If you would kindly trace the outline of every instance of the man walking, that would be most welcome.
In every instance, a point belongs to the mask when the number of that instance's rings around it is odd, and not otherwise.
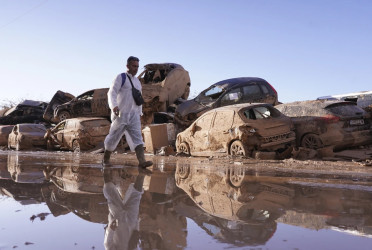
[[[135,151],[139,163],[138,167],[145,168],[150,166],[154,163],[145,160],[141,127],[140,115],[142,115],[142,105],[138,106],[135,102],[132,93],[132,86],[141,91],[142,87],[140,81],[135,76],[137,73],[139,66],[139,58],[131,56],[127,59],[127,73],[119,74],[115,79],[108,92],[108,103],[111,110],[111,118],[112,122],[109,133],[106,137],[104,143],[105,150],[104,153],[103,164],[108,164],[110,159],[111,154],[116,148],[124,133],[129,146],[132,151]]]

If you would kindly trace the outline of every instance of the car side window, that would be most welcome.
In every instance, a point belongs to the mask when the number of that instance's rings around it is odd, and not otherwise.
[[[262,95],[261,91],[259,86],[255,84],[251,85],[245,86],[243,88],[243,99],[246,100],[253,100]]]
[[[233,104],[238,103],[242,96],[242,93],[240,88],[236,88],[231,90],[224,95],[221,100],[221,106],[229,105]]]
[[[260,84],[262,90],[265,95],[269,94],[269,90],[268,89],[264,84]]]
[[[77,96],[77,100],[89,100],[93,98],[93,95],[94,91],[90,91],[88,92],[83,94],[78,97]]]
[[[61,123],[57,126],[55,131],[57,132],[63,130],[65,127],[65,123],[67,122],[63,122]]]

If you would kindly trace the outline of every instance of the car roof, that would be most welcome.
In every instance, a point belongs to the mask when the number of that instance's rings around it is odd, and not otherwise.
[[[254,107],[259,106],[272,106],[271,104],[265,103],[240,103],[242,104],[237,104],[224,106],[217,108],[211,110],[205,113],[207,113],[217,111],[223,111],[227,110],[232,111],[230,110],[237,111],[238,111],[244,108]]]
[[[180,68],[184,69],[183,68],[181,65],[174,63],[150,63],[152,64],[147,64],[143,67],[149,70],[161,69],[172,68]]]
[[[318,99],[320,100],[316,100],[298,101],[290,103],[285,103],[277,105],[277,107],[292,106],[315,106],[321,108],[325,108],[332,105],[345,103],[353,105],[356,105],[356,103],[348,101],[333,100],[325,99]]]
[[[247,83],[250,82],[258,81],[262,82],[266,82],[264,79],[256,77],[241,77],[237,78],[233,78],[220,81],[212,85],[219,86],[225,88],[230,88],[234,87],[238,85],[242,85]]]

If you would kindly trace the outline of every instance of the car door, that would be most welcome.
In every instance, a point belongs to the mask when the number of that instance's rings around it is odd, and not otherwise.
[[[72,106],[71,108],[75,116],[90,116],[92,112],[91,103],[92,103],[93,95],[94,91],[89,91],[77,97],[73,103],[72,101]]]
[[[210,148],[212,151],[216,151],[218,153],[227,153],[227,147],[228,143],[231,139],[230,133],[230,129],[231,129],[233,124],[235,111],[231,110],[224,110],[220,111],[216,111],[216,112],[210,131],[209,136],[210,144]]]
[[[245,103],[259,103],[266,102],[266,96],[264,96],[259,85],[255,83],[251,83],[253,84],[247,85],[242,87],[242,102]]]
[[[212,120],[215,114],[215,112],[208,112],[200,117],[195,123],[194,133],[191,139],[192,139],[190,146],[191,151],[196,152],[202,152],[209,151],[210,142],[209,139],[209,131],[211,127]]]

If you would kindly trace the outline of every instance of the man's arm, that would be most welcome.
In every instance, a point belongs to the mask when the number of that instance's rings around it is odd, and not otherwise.
[[[120,90],[122,83],[122,79],[121,75],[118,75],[113,82],[107,94],[108,96],[108,102],[110,109],[116,114],[114,115],[119,115],[119,110],[117,100],[117,96]]]

